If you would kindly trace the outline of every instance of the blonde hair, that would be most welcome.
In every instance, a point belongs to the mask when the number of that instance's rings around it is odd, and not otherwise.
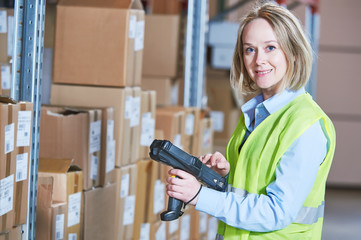
[[[243,32],[248,23],[258,18],[264,19],[271,25],[279,43],[286,56],[288,67],[284,79],[282,83],[281,90],[288,88],[291,90],[296,90],[302,87],[308,82],[312,67],[312,49],[299,21],[291,12],[275,3],[265,2],[255,7],[242,21],[238,31],[237,42],[235,48],[231,70],[231,81],[232,87],[237,88],[239,93],[244,94],[253,93],[259,90],[257,86],[252,80],[246,70],[243,60],[243,42],[242,38]]]

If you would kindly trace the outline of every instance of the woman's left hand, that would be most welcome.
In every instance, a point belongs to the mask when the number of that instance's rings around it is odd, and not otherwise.
[[[171,169],[169,172],[170,176],[166,179],[167,183],[167,194],[171,197],[178,199],[184,202],[185,203],[189,201],[197,194],[199,190],[201,185],[195,177],[188,173],[182,170],[178,169]],[[188,204],[195,205],[196,205],[198,199],[198,195],[196,198],[192,200],[193,201]],[[180,178],[173,177],[176,176]]]

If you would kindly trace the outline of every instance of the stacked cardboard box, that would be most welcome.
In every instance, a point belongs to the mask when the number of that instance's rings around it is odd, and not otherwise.
[[[358,151],[359,147],[358,141],[358,137],[361,132],[361,111],[359,107],[353,107],[361,101],[361,97],[358,90],[361,86],[359,79],[359,73],[361,57],[360,53],[361,43],[361,36],[360,31],[348,31],[348,29],[359,28],[360,16],[357,11],[361,6],[361,2],[357,1],[345,1],[341,2],[333,0],[321,4],[320,18],[329,24],[324,24],[320,29],[317,87],[315,99],[327,114],[329,115],[335,126],[336,134],[336,149],[333,162],[328,179],[328,185],[361,187],[361,178],[358,169],[361,169],[361,163]]]
[[[52,202],[65,202],[67,205],[67,210],[66,212],[67,216],[65,228],[65,236],[69,239],[82,239],[83,215],[82,188],[83,190],[83,171],[76,165],[72,165],[73,159],[61,159],[39,158],[38,177],[53,177],[53,189]],[[46,226],[38,225],[39,229],[46,228]],[[52,221],[52,225],[57,224]],[[44,223],[48,225],[48,222]]]
[[[1,144],[0,151],[0,203],[0,233],[13,231],[13,227],[15,227],[26,223],[27,219],[28,178],[29,162],[30,152],[32,117],[32,103],[20,102],[18,103],[11,99],[6,97],[0,97],[0,123],[1,127],[4,131],[0,139]]]

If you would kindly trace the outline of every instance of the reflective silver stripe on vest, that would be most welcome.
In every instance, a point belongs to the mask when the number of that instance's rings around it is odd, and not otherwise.
[[[317,207],[305,207],[303,206],[300,210],[297,217],[296,218],[293,222],[295,223],[306,224],[310,225],[317,222],[320,217],[321,219],[324,215],[324,208],[325,204],[324,201]],[[245,190],[233,187],[231,184],[228,184],[227,191],[229,192],[233,192],[240,196],[244,197],[249,193]]]
[[[216,239],[214,240],[223,240],[224,238],[224,236],[222,235],[217,234],[216,237]]]
[[[302,207],[298,215],[294,221],[295,223],[306,224],[310,225],[317,222],[320,217],[321,219],[324,215],[324,209],[325,205],[324,201],[317,207]]]

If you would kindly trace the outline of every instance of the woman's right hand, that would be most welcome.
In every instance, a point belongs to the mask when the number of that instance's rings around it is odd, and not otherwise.
[[[199,157],[200,160],[207,166],[216,172],[223,177],[224,177],[228,174],[230,169],[230,165],[229,163],[221,153],[217,152],[216,152],[212,154],[207,154]]]

